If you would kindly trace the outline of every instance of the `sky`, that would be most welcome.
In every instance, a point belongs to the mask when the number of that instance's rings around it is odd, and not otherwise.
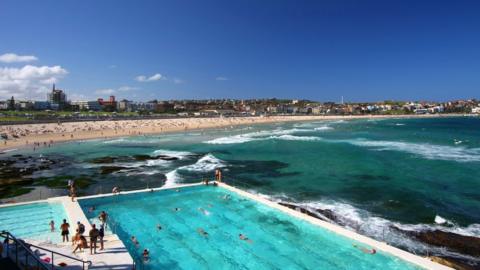
[[[258,0],[199,1],[93,0],[73,1],[63,0],[0,0],[0,99],[10,98],[45,100],[47,93],[55,82],[57,88],[65,90],[69,100],[90,100],[111,95],[136,101],[182,99],[234,98],[286,98],[325,101],[339,101],[343,95],[345,101],[414,100],[439,101],[468,98],[480,98],[480,1],[434,1],[386,0],[376,1],[314,0],[310,1]]]

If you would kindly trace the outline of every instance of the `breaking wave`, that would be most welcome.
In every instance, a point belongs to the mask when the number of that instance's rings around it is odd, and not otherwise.
[[[182,179],[178,172],[180,171],[201,172],[207,172],[212,171],[218,168],[223,168],[227,166],[224,161],[217,158],[213,155],[209,153],[198,160],[196,163],[179,167],[165,174],[166,178],[166,181],[164,186],[169,187],[173,186],[178,183]]]
[[[412,143],[392,141],[377,141],[362,139],[355,139],[351,140],[345,140],[333,141],[336,142],[343,142],[362,147],[367,147],[379,151],[399,151],[421,156],[428,159],[445,160],[452,160],[460,162],[476,162],[480,161],[480,148],[468,148],[459,146],[455,147],[451,146],[416,143]]]
[[[273,139],[279,138],[283,135],[291,135],[296,133],[307,132],[312,132],[312,129],[304,129],[295,128],[291,129],[282,130],[284,129],[267,130],[248,133],[218,138],[204,142],[210,144],[233,144],[244,143],[254,141]]]
[[[170,156],[171,157],[175,157],[179,159],[184,159],[190,156],[194,155],[195,154],[190,152],[184,151],[177,151],[158,149],[160,150],[156,150],[153,152],[153,156],[162,155]]]

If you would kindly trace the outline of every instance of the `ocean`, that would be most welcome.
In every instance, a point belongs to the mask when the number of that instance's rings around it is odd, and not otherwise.
[[[194,182],[213,177],[214,169],[221,168],[225,181],[274,200],[293,203],[306,209],[330,210],[335,216],[336,223],[364,234],[414,252],[440,254],[451,256],[469,256],[457,251],[435,247],[400,233],[396,228],[407,231],[438,230],[469,236],[480,237],[480,117],[475,117],[430,118],[317,121],[244,126],[158,135],[103,139],[57,144],[50,148],[45,147],[38,150],[23,149],[6,154],[28,156],[32,159],[52,160],[48,169],[36,170],[27,178],[40,180],[51,187],[61,187],[66,178],[73,178],[84,184],[80,191],[85,195],[111,191],[114,185],[126,190]],[[65,188],[48,188],[36,186],[30,193],[19,198],[35,198],[40,191],[51,196],[65,194]]]

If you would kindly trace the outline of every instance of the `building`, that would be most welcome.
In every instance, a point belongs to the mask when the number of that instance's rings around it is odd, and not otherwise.
[[[99,101],[72,101],[71,104],[72,106],[77,107],[78,110],[99,111],[103,108],[102,107],[98,102]]]
[[[52,106],[52,108],[57,107],[59,108],[57,109],[63,109],[66,105],[67,104],[66,95],[63,90],[55,88],[55,84],[53,84],[53,87],[51,92],[47,94],[47,100]],[[55,105],[52,104],[57,104]]]
[[[108,111],[115,111],[117,107],[117,103],[115,99],[115,96],[110,96],[108,101],[107,101],[102,98],[98,98],[98,100],[97,101],[100,106],[102,106],[103,110]]]
[[[132,102],[125,99],[121,100],[122,101],[117,102],[117,110],[120,111],[124,112],[128,112],[132,111],[132,105],[131,107]]]

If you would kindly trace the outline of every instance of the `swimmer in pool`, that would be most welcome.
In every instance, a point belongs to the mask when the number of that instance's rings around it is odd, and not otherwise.
[[[247,236],[243,234],[239,234],[239,239],[245,241],[249,243],[252,243],[253,241],[247,237]]]
[[[146,263],[149,259],[150,258],[148,249],[144,249],[142,256],[143,254],[143,259]]]
[[[137,248],[140,244],[138,240],[137,240],[135,236],[132,236],[131,239],[132,242]]]
[[[197,209],[205,215],[210,215],[210,212],[206,210],[205,209],[200,207],[200,208]]]
[[[160,230],[158,231],[162,230],[162,226],[159,224],[156,225],[157,230]]]
[[[174,211],[177,212],[181,210],[181,208],[174,208]]]
[[[203,229],[202,228],[198,228],[197,231],[200,235],[204,237],[208,237],[209,234]]]
[[[367,254],[376,254],[376,250],[374,248],[370,249],[360,246],[359,246],[355,244],[353,244],[353,248],[354,247],[358,249]]]

